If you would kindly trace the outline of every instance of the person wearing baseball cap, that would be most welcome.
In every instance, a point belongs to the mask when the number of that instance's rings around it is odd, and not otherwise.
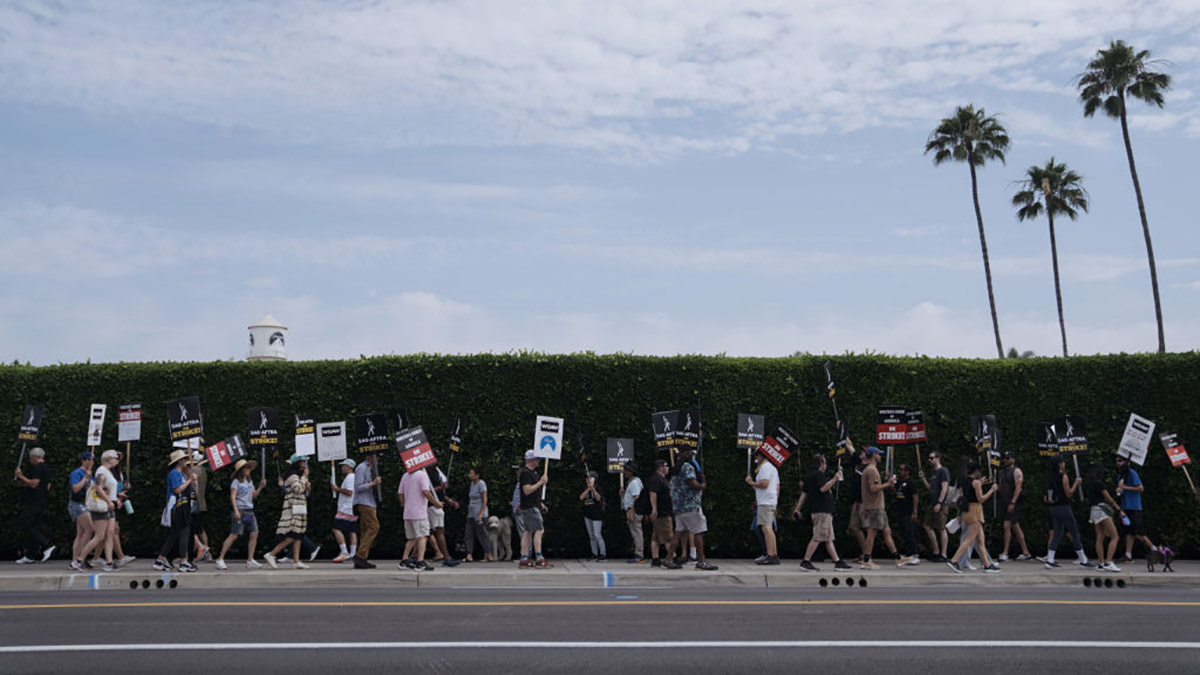
[[[548,568],[554,566],[545,560],[542,551],[542,540],[544,529],[543,515],[544,506],[542,502],[541,489],[548,483],[548,477],[537,473],[539,459],[532,449],[525,452],[524,465],[519,474],[520,501],[520,515],[523,525],[519,567],[524,568]],[[533,559],[530,558],[531,543]]]
[[[357,552],[358,537],[357,532],[357,517],[354,513],[353,505],[356,461],[346,457],[339,465],[342,477],[340,484],[332,483],[330,487],[337,496],[337,505],[333,527],[333,533],[340,550],[339,555],[333,558],[332,562],[341,563],[354,557]],[[347,536],[350,543],[347,548]]]
[[[897,476],[891,476],[887,481],[883,481],[877,467],[882,451],[874,446],[869,446],[864,450],[867,463],[863,471],[861,486],[862,497],[861,518],[865,536],[861,569],[874,570],[879,568],[871,559],[874,543],[877,535],[882,534],[884,543],[899,567],[911,561],[910,557],[900,555],[892,538],[884,503],[884,491],[895,486]]]

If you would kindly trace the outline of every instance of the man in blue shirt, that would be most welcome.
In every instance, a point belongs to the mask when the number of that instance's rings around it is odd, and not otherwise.
[[[1116,459],[1118,475],[1118,483],[1116,491],[1121,501],[1121,507],[1129,521],[1127,525],[1123,523],[1125,547],[1125,556],[1127,561],[1133,560],[1133,548],[1135,539],[1139,540],[1150,550],[1158,550],[1146,534],[1143,520],[1142,507],[1142,494],[1145,488],[1137,472],[1131,465],[1127,457],[1118,456]]]

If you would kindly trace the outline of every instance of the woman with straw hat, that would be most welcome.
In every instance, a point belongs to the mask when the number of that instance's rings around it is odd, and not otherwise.
[[[265,479],[260,479],[256,487],[251,478],[251,473],[258,465],[256,460],[238,459],[233,468],[234,477],[230,487],[230,500],[232,505],[230,533],[223,543],[219,556],[215,562],[217,569],[224,570],[228,568],[224,559],[232,544],[245,532],[249,534],[248,549],[246,565],[250,569],[260,568],[261,564],[254,559],[256,550],[259,530],[254,511],[254,500],[258,497],[265,485]]]
[[[194,572],[197,568],[188,561],[190,536],[191,502],[194,497],[196,477],[190,470],[188,451],[183,450],[174,450],[169,457],[167,481],[167,503],[164,509],[161,523],[170,529],[158,556],[152,565],[155,570],[168,571],[172,569],[171,561],[175,556],[181,559],[178,569],[185,572]]]
[[[310,566],[299,560],[301,541],[307,528],[307,504],[306,499],[309,488],[307,459],[303,456],[294,453],[289,459],[289,465],[284,484],[284,501],[280,521],[277,527],[277,534],[284,537],[264,558],[273,570],[278,568],[276,555],[288,545],[292,546],[293,569],[306,569]]]

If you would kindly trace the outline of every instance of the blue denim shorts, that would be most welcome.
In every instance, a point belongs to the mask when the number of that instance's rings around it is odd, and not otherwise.
[[[257,533],[259,530],[255,515],[253,511],[245,510],[240,510],[241,519],[234,518],[231,513],[231,529],[230,533],[233,535],[240,535],[244,533]]]
[[[84,503],[82,502],[68,501],[68,510],[72,521],[76,520],[81,515],[88,512]]]

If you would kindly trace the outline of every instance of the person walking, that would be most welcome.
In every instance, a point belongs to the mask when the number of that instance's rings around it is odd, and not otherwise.
[[[1123,526],[1124,532],[1124,554],[1126,561],[1132,561],[1135,540],[1140,541],[1149,550],[1157,552],[1158,548],[1147,536],[1143,516],[1142,496],[1144,492],[1144,485],[1137,472],[1131,465],[1128,457],[1118,456],[1116,460],[1118,475],[1117,494],[1120,498],[1121,506],[1129,523]]]
[[[81,558],[86,559],[91,552],[102,545],[105,564],[102,570],[109,572],[117,570],[113,560],[113,544],[110,534],[115,517],[115,512],[118,507],[117,483],[112,471],[118,460],[118,456],[115,450],[105,450],[101,456],[101,464],[94,474],[86,505],[92,516],[94,528],[91,540],[86,544],[81,552]],[[82,572],[82,567],[76,567],[74,562],[72,568]]]
[[[22,508],[19,519],[25,542],[23,556],[15,562],[19,564],[27,564],[47,561],[53,553],[54,548],[41,530],[41,523],[44,512],[49,503],[49,493],[51,482],[51,471],[45,460],[45,450],[40,447],[34,447],[29,454],[29,475],[25,474],[19,466],[15,469],[15,478],[22,488]]]
[[[761,533],[765,549],[765,555],[754,562],[761,565],[781,565],[778,553],[778,546],[775,531],[775,519],[780,487],[778,468],[761,453],[757,455],[758,465],[754,476],[746,475],[745,482],[754,489],[755,495],[756,527]]]
[[[864,452],[866,463],[863,469],[861,484],[862,501],[861,508],[861,524],[866,533],[864,539],[862,569],[875,570],[880,568],[871,559],[876,537],[882,533],[884,543],[898,566],[909,562],[910,558],[900,555],[893,541],[885,509],[884,491],[895,486],[897,476],[891,476],[887,481],[883,481],[877,467],[882,452],[878,447],[868,446]]]
[[[906,546],[908,561],[904,564],[911,565],[916,565],[920,563],[916,532],[920,522],[919,517],[919,496],[920,490],[918,482],[912,477],[910,466],[906,463],[900,463],[897,468],[896,496],[894,502],[895,511]]]
[[[542,551],[542,542],[544,530],[541,490],[548,482],[548,476],[537,474],[539,460],[534,451],[529,449],[524,456],[524,466],[520,471],[518,484],[520,493],[520,517],[523,522],[519,567],[524,568],[549,568],[554,566],[545,560]]]
[[[650,518],[652,525],[650,552],[652,566],[661,567],[665,558],[669,562],[670,546],[674,530],[673,519],[673,506],[671,499],[670,465],[666,459],[657,459],[655,472],[648,480],[646,488],[650,504]],[[661,549],[668,557],[658,558]]]
[[[381,480],[377,475],[377,456],[372,454],[368,456],[354,468],[355,481],[354,486],[353,508],[359,523],[359,548],[353,559],[355,569],[372,569],[377,567],[368,560],[371,548],[379,531],[379,525],[374,488],[380,484]]]
[[[260,479],[256,486],[250,476],[258,464],[256,460],[247,460],[243,458],[234,463],[233,472],[234,477],[230,484],[229,497],[232,508],[230,533],[222,544],[219,554],[215,561],[216,569],[227,570],[225,558],[232,544],[243,534],[249,534],[246,567],[253,569],[263,566],[255,560],[259,529],[254,510],[254,502],[260,495],[266,484],[265,479]]]
[[[341,485],[331,485],[332,490],[337,496],[337,503],[333,526],[333,533],[339,548],[339,555],[331,560],[335,563],[341,563],[356,556],[358,539],[357,528],[357,517],[354,513],[353,505],[355,477],[354,472],[356,465],[355,459],[345,458],[339,465],[342,476]],[[349,539],[349,548],[346,546]]]
[[[306,457],[294,453],[290,458],[284,484],[285,494],[280,519],[275,533],[283,538],[272,550],[263,556],[269,566],[273,569],[278,569],[277,554],[289,546],[292,550],[293,569],[308,569],[309,565],[301,561],[300,556],[301,541],[304,537],[307,527],[307,497],[310,487],[308,478],[309,472]]]
[[[1084,495],[1090,506],[1089,522],[1094,526],[1098,564],[1098,569],[1115,572],[1122,571],[1113,562],[1119,538],[1113,517],[1118,514],[1124,517],[1125,513],[1109,493],[1105,485],[1105,468],[1101,462],[1093,462],[1090,466],[1086,479],[1083,485]]]
[[[625,562],[632,564],[637,564],[645,562],[644,551],[645,538],[644,529],[645,514],[637,514],[635,507],[645,488],[642,480],[638,477],[636,469],[631,462],[624,462],[623,469],[625,487],[621,492],[621,504],[632,542],[632,554]]]
[[[402,559],[398,564],[398,568],[422,571],[430,571],[434,569],[424,557],[431,530],[429,511],[429,505],[441,506],[432,486],[429,475],[426,471],[419,469],[404,474],[399,482],[397,498],[403,509],[404,530],[406,538],[406,543]]]
[[[1015,559],[1019,561],[1031,560],[1032,556],[1029,551],[1020,522],[1021,505],[1025,496],[1023,471],[1016,466],[1015,454],[1010,451],[1005,451],[1002,456],[1002,467],[999,474],[1000,505],[1004,508],[1003,525],[1003,549],[997,560],[1001,562],[1008,561],[1010,544],[1014,538],[1021,552]]]
[[[931,471],[928,477],[923,471],[919,472],[919,476],[929,495],[929,505],[923,521],[924,529],[930,542],[932,562],[945,562],[948,551],[947,512],[948,506],[946,502],[951,479],[949,470],[941,464],[941,452],[935,451],[929,454],[928,459]]]
[[[595,471],[589,471],[585,477],[585,488],[579,497],[582,506],[585,528],[589,538],[591,556],[588,560],[601,562],[606,560],[606,547],[602,532],[603,518],[606,501],[596,486],[598,475]]]
[[[469,469],[470,485],[468,495],[468,511],[465,532],[465,562],[474,562],[475,544],[479,543],[481,553],[487,562],[494,562],[494,553],[491,549],[491,543],[487,526],[489,516],[488,503],[488,490],[486,482],[481,477],[480,470],[476,465]]]
[[[1050,475],[1047,482],[1047,500],[1049,504],[1052,524],[1052,535],[1045,561],[1045,569],[1056,569],[1060,567],[1056,562],[1056,550],[1065,531],[1069,533],[1076,550],[1078,562],[1081,566],[1090,567],[1086,554],[1084,553],[1076,519],[1071,507],[1071,501],[1082,481],[1078,477],[1073,481],[1069,480],[1066,470],[1067,457],[1060,454],[1053,459]]]
[[[716,571],[718,566],[707,561],[704,548],[703,536],[707,530],[707,521],[702,508],[702,494],[706,487],[706,481],[696,468],[695,464],[691,461],[695,453],[694,448],[684,448],[679,452],[674,476],[671,483],[671,498],[674,510],[675,529],[668,552],[668,560],[664,561],[663,567],[669,569],[682,569],[682,564],[674,559],[670,559],[676,550],[682,551],[679,547],[686,543],[686,534],[694,537],[697,561],[694,569],[701,571]]]
[[[848,452],[858,460],[854,465],[848,492],[851,497],[851,507],[848,528],[854,537],[859,547],[860,553],[854,562],[860,564],[869,559],[870,552],[866,547],[866,539],[862,517],[862,504],[863,492],[861,488],[864,471],[870,462],[865,451],[857,451],[852,441],[847,437],[846,444]]]
[[[193,560],[198,563],[208,562],[213,560],[205,527],[205,519],[207,511],[206,493],[209,473],[206,466],[206,459],[204,453],[195,449],[192,453],[192,462],[193,470],[196,476],[196,498],[193,503],[190,527],[195,553]]]
[[[990,484],[990,479],[982,478],[979,464],[972,461],[967,464],[965,472],[968,482],[963,487],[963,497],[967,507],[963,515],[963,525],[968,530],[961,538],[961,542],[957,551],[946,564],[957,573],[964,572],[959,566],[959,561],[974,544],[984,564],[983,571],[987,573],[999,573],[1001,568],[992,561],[987,551],[983,530],[984,519],[983,505],[997,491],[997,486],[992,483],[985,493],[984,486]]]
[[[189,551],[191,511],[191,503],[194,496],[195,474],[190,471],[188,451],[175,449],[168,458],[167,491],[167,500],[162,519],[162,524],[170,528],[158,555],[152,566],[158,571],[169,571],[173,569],[173,560],[180,559],[178,570],[185,572],[195,572],[196,568],[189,560]]]
[[[819,571],[812,563],[812,558],[819,546],[823,543],[837,570],[848,570],[852,567],[839,557],[835,544],[835,535],[833,525],[834,496],[832,490],[843,478],[840,466],[831,479],[827,474],[827,459],[822,453],[815,453],[813,457],[813,469],[804,479],[801,486],[802,490],[792,514],[793,520],[799,520],[805,503],[808,505],[812,529],[812,536],[806,548],[800,567],[806,571]]]
[[[429,546],[433,548],[434,553],[433,562],[441,561],[444,567],[454,567],[459,565],[461,561],[454,559],[450,554],[445,535],[445,504],[457,509],[459,504],[447,496],[449,488],[448,476],[435,464],[424,468],[430,480],[431,488],[439,506],[435,506],[432,502],[427,505],[428,512],[427,516],[430,524]],[[440,453],[435,452],[435,456],[440,460]]]
[[[80,465],[72,471],[69,477],[69,489],[68,512],[75,525],[75,536],[72,546],[72,563],[78,561],[85,567],[81,554],[83,548],[91,538],[94,529],[91,516],[86,507],[86,499],[91,483],[91,476],[94,465],[94,454],[89,451],[85,451],[81,454]]]

